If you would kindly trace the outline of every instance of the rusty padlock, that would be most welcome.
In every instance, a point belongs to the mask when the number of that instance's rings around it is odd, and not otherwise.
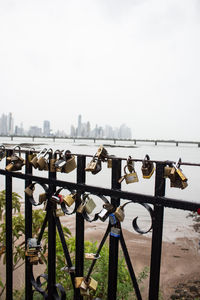
[[[153,174],[155,169],[153,164],[154,163],[150,161],[150,158],[148,154],[147,154],[144,159],[142,163],[141,172],[142,170],[143,178],[147,179],[151,178],[151,177]]]

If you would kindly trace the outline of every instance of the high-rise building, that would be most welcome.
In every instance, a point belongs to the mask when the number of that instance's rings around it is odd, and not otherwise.
[[[77,134],[78,137],[81,137],[82,133],[81,135],[82,129],[82,120],[81,122],[82,117],[80,114],[78,117],[78,121]]]
[[[9,113],[8,116],[7,120],[8,122],[8,134],[11,135],[14,133],[14,120],[12,116],[12,113]]]
[[[43,135],[46,136],[50,136],[50,130],[51,132],[50,125],[50,121],[46,120],[44,120],[43,125]]]

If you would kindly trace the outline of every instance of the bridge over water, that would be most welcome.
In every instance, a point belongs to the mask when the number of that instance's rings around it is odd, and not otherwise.
[[[141,142],[144,143],[152,143],[156,145],[163,143],[168,144],[174,144],[177,146],[180,144],[193,144],[198,146],[199,148],[200,146],[200,141],[191,141],[175,140],[171,140],[151,139],[126,139],[106,138],[86,137],[77,137],[65,136],[61,137],[55,136],[38,136],[20,135],[16,135],[4,136],[0,135],[0,137],[4,137],[12,139],[10,140],[12,141],[17,138],[29,138],[33,141],[35,141],[35,139],[52,139],[54,143],[57,140],[72,140],[75,142],[79,140],[92,141],[95,143],[97,141],[111,141],[115,144],[119,142],[126,142],[131,143],[134,145]]]

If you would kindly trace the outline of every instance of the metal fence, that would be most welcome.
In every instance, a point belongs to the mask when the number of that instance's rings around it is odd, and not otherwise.
[[[38,152],[34,150],[19,150],[7,149],[2,148],[0,154],[4,153],[7,169],[0,169],[1,180],[5,176],[6,204],[6,279],[6,299],[9,300],[13,299],[13,255],[12,232],[12,206],[13,178],[17,178],[24,181],[25,185],[25,190],[28,186],[33,192],[33,187],[36,183],[43,186],[46,196],[46,216],[43,222],[39,236],[37,238],[37,245],[39,245],[43,235],[46,226],[48,226],[48,275],[41,275],[47,282],[47,289],[45,290],[41,287],[40,277],[35,278],[33,272],[33,265],[31,264],[29,255],[26,256],[25,267],[25,300],[33,300],[33,291],[36,290],[43,295],[44,299],[70,299],[60,284],[56,280],[56,229],[58,231],[72,284],[74,291],[73,299],[77,300],[85,299],[81,292],[82,288],[77,284],[77,278],[84,277],[84,282],[87,292],[90,276],[98,256],[108,236],[109,238],[109,258],[107,299],[112,300],[117,299],[117,287],[119,246],[120,243],[124,255],[127,266],[133,285],[133,289],[138,300],[142,299],[141,293],[131,261],[121,225],[120,218],[120,211],[119,207],[121,204],[122,216],[123,220],[123,207],[124,200],[143,205],[149,212],[151,219],[152,242],[151,247],[150,275],[148,297],[149,300],[158,300],[159,288],[162,244],[163,220],[164,208],[173,208],[195,212],[200,208],[200,203],[196,203],[168,198],[165,197],[165,183],[166,179],[165,168],[167,165],[171,171],[174,167],[174,162],[166,161],[148,161],[154,164],[155,168],[155,192],[153,196],[129,192],[121,190],[121,184],[119,180],[122,176],[122,162],[125,158],[115,157],[109,157],[112,159],[111,180],[111,188],[103,188],[86,184],[86,158],[90,155],[79,155],[73,154],[76,158],[77,171],[76,183],[56,179],[57,174],[56,170],[51,168],[51,161],[56,161],[58,153],[50,151],[47,153],[48,159],[48,176],[42,177],[33,175],[33,166],[30,162],[30,155]],[[75,241],[76,245],[75,256],[75,266],[72,265],[72,260],[64,236],[61,223],[59,218],[55,213],[59,200],[59,192],[61,188],[68,189],[70,193],[76,191],[76,197],[74,213],[76,220]],[[108,226],[106,230],[97,252],[86,275],[84,273],[84,226],[85,221],[95,221],[99,219],[100,214],[103,215],[102,219],[108,217]],[[80,207],[83,203],[83,195],[90,195],[90,194],[98,196],[104,202],[103,210],[91,219],[89,215],[84,209],[80,212]],[[25,193],[25,243],[28,248],[28,243],[32,237],[32,207],[37,204],[32,194]],[[24,154],[25,162],[25,171],[16,172],[8,167],[11,162],[10,157],[18,151]],[[137,217],[133,222],[134,228],[140,233],[145,233],[137,226]],[[68,214],[67,206],[63,203],[61,206],[65,214]],[[178,178],[174,184],[180,185],[182,179]],[[178,168],[182,165],[191,165],[180,161]],[[134,161],[144,162],[144,159],[135,159]],[[118,207],[119,212],[119,216],[115,213]],[[177,174],[177,170],[175,167],[175,173]],[[109,159],[108,156],[104,161]]]

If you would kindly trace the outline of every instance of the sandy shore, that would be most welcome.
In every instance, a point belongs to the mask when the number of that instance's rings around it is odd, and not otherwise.
[[[186,282],[190,280],[200,279],[200,269],[198,263],[200,259],[200,251],[198,247],[198,240],[193,238],[178,238],[174,243],[163,242],[162,250],[162,254],[160,286],[162,296],[162,300],[168,300],[178,284],[182,282]],[[150,266],[151,244],[151,239],[141,235],[125,230],[123,230],[124,235],[127,246],[132,262],[135,273],[138,274],[142,271],[145,266]],[[99,221],[98,222],[92,223],[85,222],[85,239],[92,241],[100,241],[104,235],[107,224]],[[24,269],[16,271],[18,272],[14,276],[14,283],[15,287],[19,287],[19,285],[23,285],[24,279],[23,273]],[[74,218],[68,218],[65,224],[71,231],[74,236],[75,226]],[[143,283],[144,289],[142,293],[144,299],[148,299],[148,279]],[[1,277],[5,277],[5,268],[3,267],[1,261],[0,273]],[[40,267],[35,265],[34,269],[39,275],[41,272]]]

